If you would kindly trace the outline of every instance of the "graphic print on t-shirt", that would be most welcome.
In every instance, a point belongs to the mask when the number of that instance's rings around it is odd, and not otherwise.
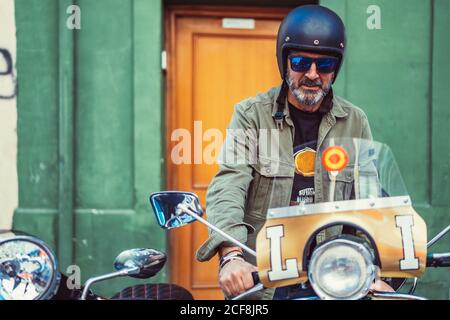
[[[298,151],[294,154],[294,157],[296,173],[303,176],[308,177],[314,176],[314,164],[316,152],[315,150],[309,147],[304,147],[304,148]]]
[[[314,203],[314,174],[316,151],[316,141],[312,141],[301,145],[294,148],[295,175],[291,198],[291,201],[298,203],[302,202],[306,204],[310,203]]]

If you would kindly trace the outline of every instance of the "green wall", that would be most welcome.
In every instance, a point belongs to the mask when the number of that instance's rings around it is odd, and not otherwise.
[[[166,251],[166,233],[156,225],[148,200],[148,194],[162,189],[164,183],[162,174],[163,144],[161,51],[162,45],[162,8],[160,1],[82,0],[76,2],[81,8],[81,30],[70,31],[64,26],[68,17],[66,10],[72,1],[42,0],[16,0],[16,16],[18,47],[18,79],[20,90],[18,98],[18,135],[19,207],[14,214],[14,227],[37,235],[52,244],[64,269],[71,264],[78,264],[81,268],[83,282],[87,277],[111,271],[114,258],[123,250],[134,247],[150,247]],[[94,288],[99,293],[110,294],[137,280],[114,280]],[[161,274],[151,281],[166,281],[167,266]]]
[[[333,9],[343,18],[348,33],[346,59],[342,72],[336,82],[336,92],[362,108],[367,113],[375,139],[390,145],[396,157],[416,209],[427,222],[429,239],[449,224],[450,202],[450,168],[449,164],[450,150],[448,127],[450,120],[450,96],[447,87],[449,73],[450,44],[448,40],[450,2],[446,0],[322,0],[321,4]],[[436,299],[450,299],[450,273],[444,269],[428,269],[419,283],[417,294]],[[369,30],[366,24],[367,18],[371,15],[366,12],[369,5],[378,5],[381,11],[381,30]],[[447,252],[450,247],[450,235],[429,251],[436,252]]]

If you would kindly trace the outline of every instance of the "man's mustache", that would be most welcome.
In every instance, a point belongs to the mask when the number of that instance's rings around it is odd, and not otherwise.
[[[322,81],[319,79],[313,80],[307,79],[309,78],[304,78],[299,82],[299,86],[303,85],[312,87],[315,86],[319,86],[321,89],[323,84]]]

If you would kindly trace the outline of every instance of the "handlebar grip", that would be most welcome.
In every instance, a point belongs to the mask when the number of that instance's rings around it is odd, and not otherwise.
[[[256,285],[260,283],[260,280],[259,275],[257,271],[255,271],[251,273],[252,275],[253,281],[255,286]]]
[[[431,253],[427,255],[426,267],[450,267],[450,253],[436,254]]]

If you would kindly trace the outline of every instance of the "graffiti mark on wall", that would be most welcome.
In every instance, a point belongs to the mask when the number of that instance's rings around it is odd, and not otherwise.
[[[16,78],[14,74],[13,61],[10,52],[6,49],[0,47],[0,99],[13,99],[16,95],[17,89]]]

